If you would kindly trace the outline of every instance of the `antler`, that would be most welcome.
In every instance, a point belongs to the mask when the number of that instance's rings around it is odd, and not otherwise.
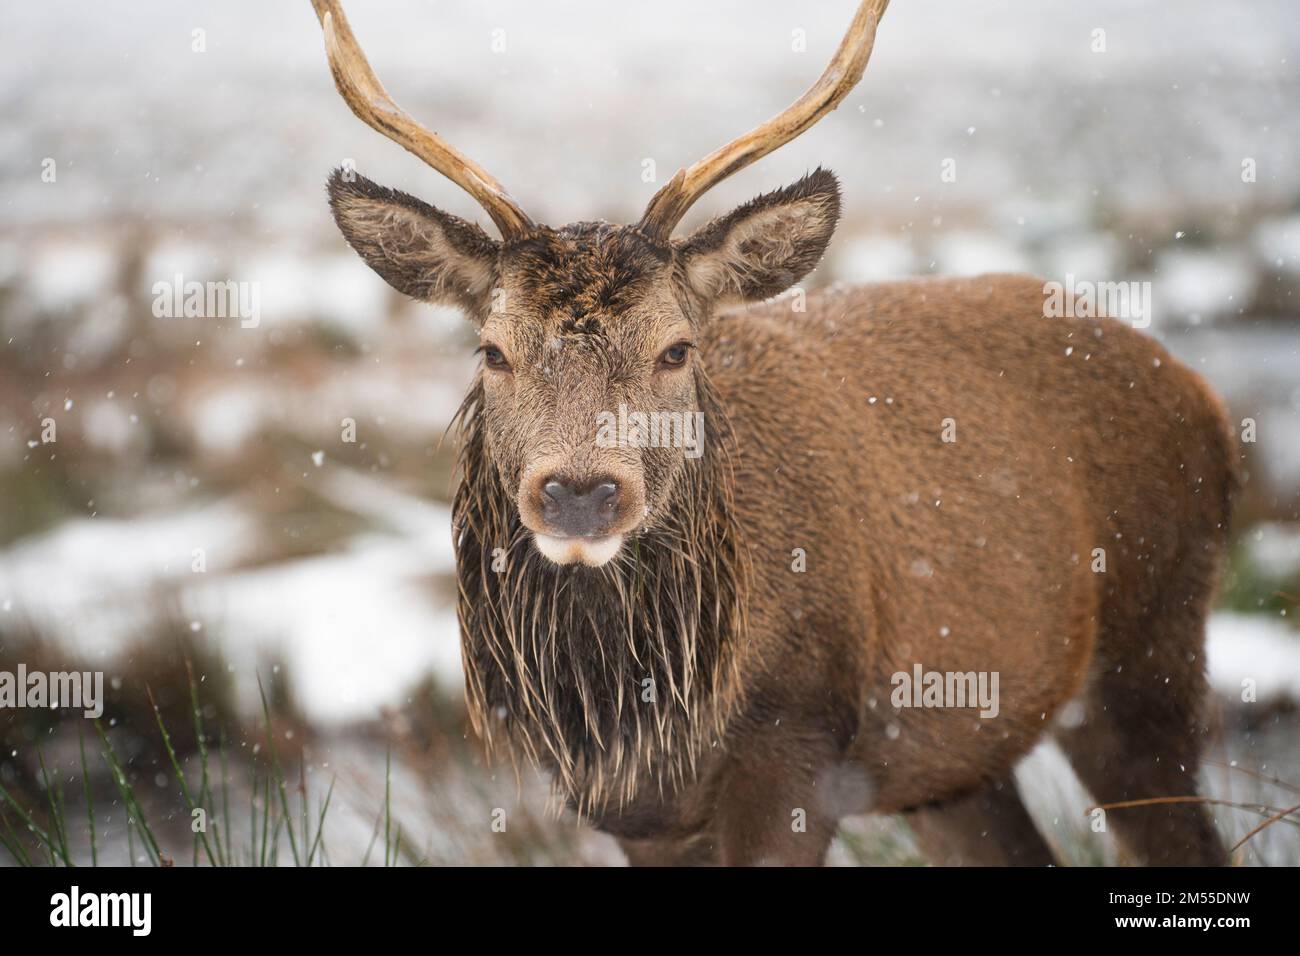
[[[498,181],[477,164],[413,119],[394,102],[375,75],[354,36],[338,0],[311,0],[323,30],[329,63],[338,91],[355,115],[368,125],[405,148],[471,194],[487,212],[506,240],[531,230],[534,224]]]
[[[648,236],[665,242],[690,207],[706,192],[719,182],[802,134],[842,101],[862,77],[873,47],[876,28],[890,0],[863,0],[832,60],[816,83],[786,110],[744,135],[732,141],[686,169],[681,170],[650,200],[639,226]]]

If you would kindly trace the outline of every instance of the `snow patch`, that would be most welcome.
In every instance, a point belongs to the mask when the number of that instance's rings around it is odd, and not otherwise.
[[[1253,681],[1259,703],[1300,702],[1300,636],[1282,620],[1259,615],[1222,612],[1213,615],[1209,623],[1207,657],[1210,682],[1216,692],[1235,701],[1241,701],[1244,681]]]

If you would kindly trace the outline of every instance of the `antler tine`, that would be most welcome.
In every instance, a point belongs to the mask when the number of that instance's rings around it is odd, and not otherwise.
[[[727,144],[686,169],[682,169],[650,200],[639,226],[647,235],[665,242],[690,207],[706,192],[719,182],[800,135],[838,105],[861,79],[873,47],[876,28],[890,0],[863,0],[833,58],[819,79],[790,107],[751,131]]]
[[[504,238],[509,239],[530,231],[535,225],[498,181],[477,164],[413,119],[394,102],[373,72],[349,25],[338,0],[311,0],[323,30],[329,64],[339,93],[357,117],[374,129],[399,144],[472,195],[490,216]]]

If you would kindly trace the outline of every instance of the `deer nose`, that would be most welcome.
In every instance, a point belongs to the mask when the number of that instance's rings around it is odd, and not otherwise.
[[[559,534],[572,537],[600,537],[606,535],[616,519],[619,501],[619,486],[611,477],[603,476],[576,483],[561,476],[553,475],[543,480],[539,497],[542,516],[547,525]]]

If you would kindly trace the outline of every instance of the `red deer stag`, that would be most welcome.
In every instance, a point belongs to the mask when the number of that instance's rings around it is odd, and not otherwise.
[[[824,75],[786,111],[673,176],[634,226],[585,221],[557,228],[533,222],[490,174],[399,109],[375,77],[336,0],[314,0],[337,89],[356,115],[471,193],[491,217],[501,238],[404,194],[337,170],[327,184],[332,213],[347,242],[392,287],[421,301],[458,304],[478,327],[483,365],[461,409],[461,472],[453,518],[468,706],[477,730],[546,769],[566,804],[620,841],[632,863],[820,863],[844,815],[904,812],[922,848],[940,862],[1047,865],[1053,858],[1022,804],[1011,771],[1039,739],[1055,737],[1097,802],[1194,795],[1203,724],[1204,626],[1228,525],[1234,451],[1221,408],[1201,381],[1151,340],[1114,319],[1046,318],[1044,282],[1014,275],[900,281],[810,293],[802,312],[775,298],[817,266],[836,226],[842,200],[836,177],[822,168],[676,239],[673,228],[709,188],[805,131],[842,101],[863,74],[887,0],[864,0]],[[1226,856],[1204,807],[1181,803],[1112,810],[1109,824],[1134,859],[1154,863],[1219,864]]]

